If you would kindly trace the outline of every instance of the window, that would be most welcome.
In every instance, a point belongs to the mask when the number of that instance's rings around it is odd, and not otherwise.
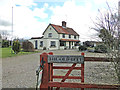
[[[60,41],[60,46],[66,46],[66,43],[64,41]]]
[[[43,47],[43,41],[40,41],[40,47]]]
[[[74,35],[74,39],[76,39],[76,35]]]
[[[71,38],[71,35],[69,35],[69,38]]]
[[[50,33],[49,32],[48,37],[52,37],[52,33]]]
[[[65,38],[65,34],[62,34],[62,37]]]
[[[77,42],[76,41],[75,46],[79,46],[79,42]]]
[[[55,47],[56,45],[55,41],[51,41],[51,47]]]
[[[73,41],[72,44],[73,46]]]

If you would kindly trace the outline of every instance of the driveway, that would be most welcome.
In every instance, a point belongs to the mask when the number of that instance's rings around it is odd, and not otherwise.
[[[37,69],[39,65],[39,61],[40,53],[35,53],[37,54],[33,54],[20,56],[8,58],[3,59],[2,62],[2,72],[3,70],[2,78],[3,76],[2,80],[2,84],[3,88],[32,88],[30,87],[34,88],[36,83],[36,69]]]

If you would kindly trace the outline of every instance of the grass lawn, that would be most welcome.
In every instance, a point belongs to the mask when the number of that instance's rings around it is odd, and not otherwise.
[[[7,47],[9,48],[0,48],[1,50],[0,51],[2,52],[2,56],[0,54],[0,59],[1,57],[3,58],[10,57],[22,55],[35,53],[38,53],[38,51],[32,52],[24,52],[22,51],[17,54],[13,54],[15,53],[11,50],[11,47]]]

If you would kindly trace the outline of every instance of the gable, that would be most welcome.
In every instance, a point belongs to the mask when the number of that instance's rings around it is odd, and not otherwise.
[[[44,37],[44,38],[48,38],[48,35],[50,33],[52,33],[52,37],[49,37],[50,38],[58,38],[58,33],[50,23],[43,33]]]
[[[56,31],[58,33],[55,29],[51,24],[49,24],[43,33],[43,36],[47,30],[49,30],[50,27],[51,29]]]

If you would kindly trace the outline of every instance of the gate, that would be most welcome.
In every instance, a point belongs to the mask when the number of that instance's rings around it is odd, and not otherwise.
[[[41,90],[45,89],[46,90],[52,90],[54,86],[55,88],[56,86],[56,90],[58,90],[61,88],[59,87],[75,88],[81,88],[81,90],[84,90],[84,88],[96,88],[109,89],[113,89],[117,90],[120,85],[109,85],[93,84],[88,84],[84,83],[84,61],[89,61],[88,58],[84,57],[84,53],[80,53],[82,54],[78,56],[72,55],[73,56],[63,55],[53,55],[53,53],[52,52],[48,53],[42,53],[40,56],[40,70],[43,70],[42,73],[41,79],[38,80],[41,80],[41,83],[39,84],[38,85]],[[52,74],[54,73],[53,70],[56,69],[68,69],[68,72],[64,75],[66,76],[59,76],[61,75],[57,76]],[[81,70],[81,76],[69,76],[72,71],[73,70]],[[72,66],[71,67],[65,66],[56,66],[52,65],[55,63],[72,63]],[[81,81],[81,83],[75,83],[69,82],[65,82],[66,79],[80,79]],[[53,79],[62,79],[61,82],[54,82]],[[78,64],[82,64],[81,65],[80,67],[74,67]],[[95,58],[94,59],[95,61]]]

